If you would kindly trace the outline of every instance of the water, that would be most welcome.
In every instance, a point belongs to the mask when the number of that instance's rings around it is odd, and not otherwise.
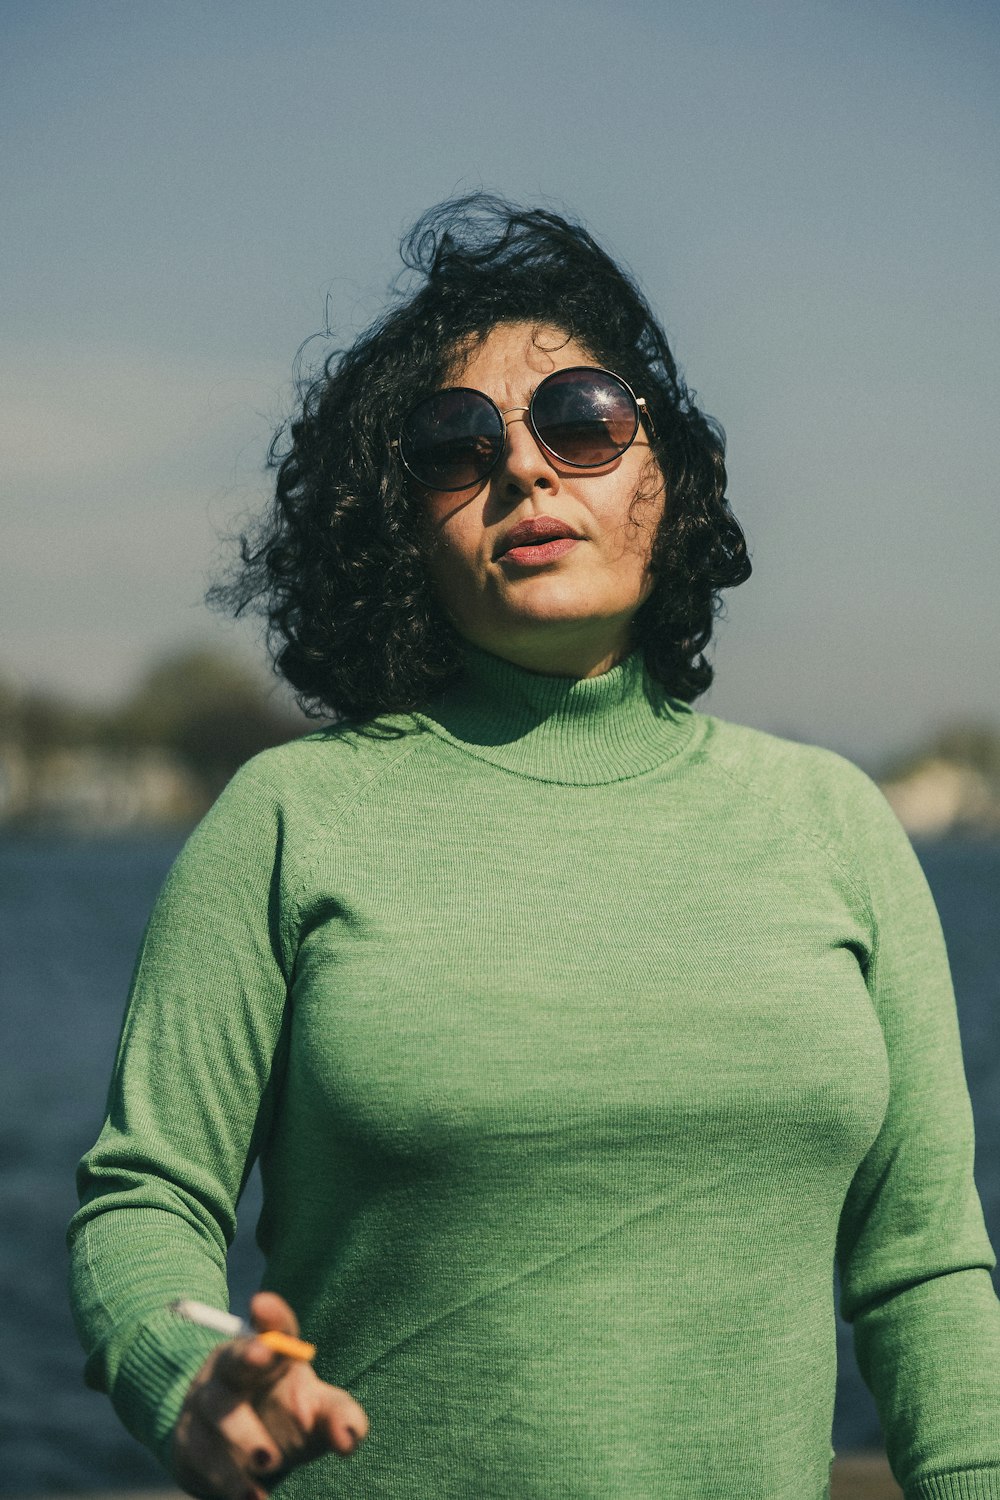
[[[0,1305],[4,1310],[4,1357],[0,1364],[0,1493],[156,1487],[165,1477],[150,1456],[121,1428],[106,1398],[83,1387],[82,1356],[67,1308],[65,1226],[76,1205],[72,1170],[98,1133],[132,962],[146,917],[180,838],[78,841],[56,838],[0,842],[0,982],[4,999],[0,1020],[0,1163],[3,1173],[3,1235],[0,1241]],[[1000,957],[994,935],[1000,928],[1000,845],[956,841],[924,846],[919,852],[940,910],[951,956],[977,1132],[977,1177],[992,1240],[1000,1247]],[[849,1329],[838,1321],[840,1372],[833,1438],[838,1451],[880,1445],[879,1420],[854,1362]],[[230,1259],[233,1306],[243,1310],[259,1276],[260,1260],[250,1235],[260,1200],[255,1178],[242,1204],[239,1234]]]

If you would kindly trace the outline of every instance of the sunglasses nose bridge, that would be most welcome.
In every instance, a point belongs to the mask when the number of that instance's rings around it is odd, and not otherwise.
[[[535,469],[540,459],[548,471],[552,468],[552,454],[537,432],[531,419],[531,405],[525,405],[506,409],[501,412],[505,428],[503,448],[497,458],[497,465],[504,465],[520,470],[526,462]],[[510,428],[516,422],[520,422],[530,435],[530,442],[527,449],[519,453],[517,444],[512,447]]]
[[[512,422],[520,422],[530,427],[530,406],[518,406],[501,411],[501,415],[504,425],[504,452],[509,447],[509,434],[508,429]]]

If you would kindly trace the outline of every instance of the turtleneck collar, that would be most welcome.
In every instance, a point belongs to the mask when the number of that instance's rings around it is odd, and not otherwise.
[[[566,784],[597,784],[621,780],[652,770],[687,745],[694,729],[694,714],[689,704],[670,697],[647,673],[641,651],[635,651],[606,673],[585,679],[538,674],[463,642],[464,673],[459,681],[414,717],[426,728],[467,753],[521,775]]]

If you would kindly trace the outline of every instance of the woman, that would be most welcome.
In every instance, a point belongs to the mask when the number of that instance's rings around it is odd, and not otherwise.
[[[234,1500],[317,1496],[817,1500],[828,1493],[835,1366],[832,1265],[907,1500],[1000,1497],[1000,1310],[989,1278],[994,1262],[972,1176],[972,1127],[946,958],[931,899],[907,839],[871,781],[835,755],[721,722],[690,707],[712,678],[704,656],[721,590],[749,576],[743,537],[726,503],[722,437],[688,397],[660,328],[635,287],[582,230],[554,216],[477,198],[440,209],[413,232],[408,255],[424,283],[329,367],[308,393],[278,471],[276,503],[225,598],[267,608],[279,667],[307,703],[339,717],[336,726],[259,756],[242,769],[185,847],[159,896],[136,969],[103,1134],[80,1166],[81,1207],[71,1226],[74,1298],[91,1384],[108,1390],[124,1420],[191,1493]],[[260,1155],[266,1288],[251,1304],[256,1328],[302,1329],[319,1347],[314,1367],[177,1318],[175,1297],[226,1307],[225,1257],[240,1191]]]

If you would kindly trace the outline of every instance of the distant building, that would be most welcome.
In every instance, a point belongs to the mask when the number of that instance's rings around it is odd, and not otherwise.
[[[906,774],[882,783],[882,790],[905,828],[913,835],[932,837],[954,832],[1000,834],[1000,797],[988,776],[974,769],[937,756],[923,761]]]
[[[190,825],[204,812],[208,801],[201,783],[174,753],[153,747],[122,753],[95,747],[49,749],[30,758],[16,746],[0,747],[0,824],[33,829],[55,828],[71,832],[90,833]]]

